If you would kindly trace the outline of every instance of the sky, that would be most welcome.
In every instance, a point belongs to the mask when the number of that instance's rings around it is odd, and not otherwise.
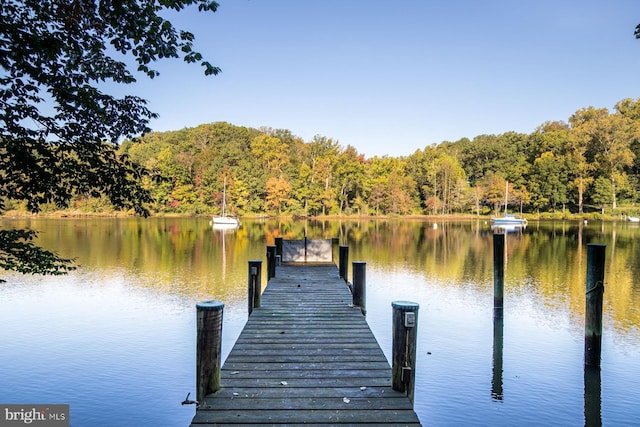
[[[174,59],[155,64],[161,75],[152,80],[140,75],[133,91],[150,101],[149,108],[161,116],[150,124],[155,131],[167,131],[222,121],[239,126],[287,129],[308,143],[316,135],[335,139],[344,147],[351,145],[367,157],[409,155],[426,146],[486,134],[499,134],[512,131],[529,134],[546,121],[567,121],[575,111],[591,106],[613,110],[616,103],[624,98],[640,98],[640,41],[633,37],[635,26],[640,23],[640,2],[634,0],[331,0],[221,0],[217,13],[199,12],[194,8],[168,16],[176,27],[195,33],[194,49],[223,71],[217,76],[204,76],[203,68]]]

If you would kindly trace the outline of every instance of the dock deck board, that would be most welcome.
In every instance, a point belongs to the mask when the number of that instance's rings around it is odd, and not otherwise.
[[[338,270],[334,264],[283,264],[277,268],[276,276],[269,281],[261,298],[261,307],[254,309],[224,364],[221,373],[221,389],[205,398],[198,408],[192,422],[191,427],[233,425],[274,426],[278,425],[297,426],[331,425],[348,426],[371,425],[402,426],[417,426],[421,425],[407,397],[391,388],[391,368],[359,308],[352,306],[352,296],[344,281],[338,277]]]

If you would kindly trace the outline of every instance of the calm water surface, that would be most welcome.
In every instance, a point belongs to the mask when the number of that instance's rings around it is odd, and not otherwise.
[[[508,233],[506,241],[507,251],[504,323],[493,323],[492,233],[484,221],[456,223],[397,221],[325,222],[245,222],[239,230],[229,233],[211,229],[204,219],[178,219],[0,220],[0,227],[30,227],[42,232],[38,243],[67,257],[76,257],[80,269],[64,277],[41,277],[2,273],[6,283],[0,285],[0,403],[68,403],[71,407],[71,426],[187,426],[195,411],[192,406],[180,406],[187,393],[195,394],[195,303],[206,299],[224,300],[223,358],[227,355],[246,321],[247,260],[265,258],[265,246],[275,238],[336,237],[350,246],[350,261],[367,261],[367,307],[369,324],[389,359],[391,348],[391,301],[408,300],[420,303],[415,411],[426,426],[507,426],[518,425],[615,426],[640,425],[640,226],[633,224],[532,223],[523,233]],[[583,366],[586,243],[607,244],[602,370],[585,373]]]

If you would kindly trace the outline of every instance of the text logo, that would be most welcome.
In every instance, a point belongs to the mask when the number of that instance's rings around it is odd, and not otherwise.
[[[46,405],[44,404],[0,404],[0,427],[34,426],[39,427],[69,427],[69,405],[61,404]]]

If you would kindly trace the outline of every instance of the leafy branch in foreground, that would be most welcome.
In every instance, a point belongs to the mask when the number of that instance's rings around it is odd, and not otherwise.
[[[151,65],[164,58],[180,58],[189,63],[200,63],[206,76],[221,72],[193,49],[194,34],[178,29],[162,15],[167,11],[180,11],[189,6],[197,6],[199,11],[215,12],[219,4],[210,0],[3,0],[0,4],[0,214],[3,210],[3,200],[26,201],[29,211],[38,212],[43,203],[54,203],[61,208],[68,207],[73,195],[106,196],[116,208],[133,209],[137,214],[146,215],[150,196],[140,183],[144,170],[116,151],[123,138],[133,138],[150,130],[147,124],[158,115],[147,109],[147,100],[131,95],[117,97],[107,91],[123,84],[130,84],[136,81],[126,61],[133,58],[139,73],[151,78],[160,75]],[[33,242],[34,232],[21,230],[3,231],[0,253],[2,268],[26,272],[56,274],[66,272],[63,264],[67,261],[39,248]]]

